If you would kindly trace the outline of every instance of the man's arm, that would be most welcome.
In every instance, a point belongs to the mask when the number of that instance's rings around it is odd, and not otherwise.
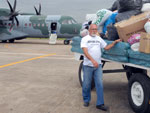
[[[94,60],[88,52],[88,49],[85,47],[82,48],[85,56],[93,63],[94,67],[98,68],[99,64]]]
[[[107,50],[111,49],[115,44],[123,40],[119,39],[117,40],[116,40],[112,43],[106,46],[104,49]]]

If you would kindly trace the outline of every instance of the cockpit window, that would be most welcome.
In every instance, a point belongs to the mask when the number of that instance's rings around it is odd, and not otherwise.
[[[76,21],[72,19],[72,24],[77,24],[77,22]]]
[[[63,19],[62,24],[68,24],[68,20],[64,20]]]
[[[76,24],[76,21],[72,19],[67,19],[69,20],[64,20],[63,19],[62,24]]]

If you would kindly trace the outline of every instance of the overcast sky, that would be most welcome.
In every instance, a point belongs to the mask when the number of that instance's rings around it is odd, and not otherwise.
[[[17,0],[17,11],[20,10],[20,12],[24,12],[35,13],[34,9],[34,5],[38,7],[39,3],[41,3],[42,7],[42,14],[47,15],[68,15],[74,17],[77,21],[82,22],[84,21],[85,17],[86,14],[91,13],[96,13],[98,9],[107,8],[111,7],[111,6],[115,0]],[[6,0],[0,0],[0,7],[3,8],[9,8],[7,3]],[[12,5],[13,5],[14,1],[15,0],[9,0]]]

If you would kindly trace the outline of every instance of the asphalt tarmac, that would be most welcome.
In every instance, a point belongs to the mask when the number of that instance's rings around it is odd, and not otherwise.
[[[92,92],[92,99],[89,107],[83,107],[82,94],[82,89],[79,83],[78,74],[78,70],[80,62],[74,59],[74,54],[70,50],[72,45],[63,45],[63,40],[58,40],[56,45],[48,45],[48,39],[26,39],[18,41],[14,43],[0,43],[0,113],[133,113],[133,112],[128,102],[127,92],[128,88],[128,82],[125,73],[103,74],[104,94],[105,105],[109,106],[109,111],[106,112],[96,109],[96,92],[94,89]],[[122,66],[116,63],[106,63],[104,69],[110,69],[121,68]]]

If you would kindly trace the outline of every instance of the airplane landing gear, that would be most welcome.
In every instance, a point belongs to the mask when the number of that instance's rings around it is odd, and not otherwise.
[[[7,40],[3,40],[0,42],[4,43],[7,43]]]
[[[8,41],[10,42],[8,43],[14,43],[14,39],[12,39]]]
[[[70,44],[70,40],[64,40],[64,45],[69,45]]]

